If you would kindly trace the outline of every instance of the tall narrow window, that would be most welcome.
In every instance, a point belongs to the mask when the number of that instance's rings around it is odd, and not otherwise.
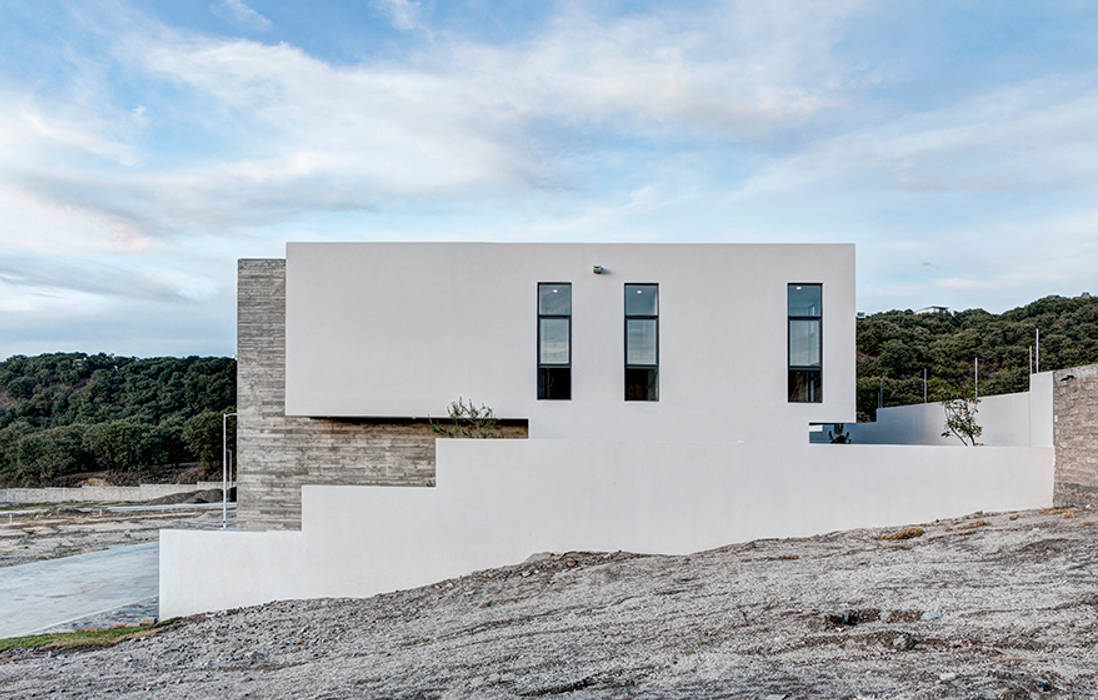
[[[795,284],[788,284],[788,401],[793,402],[804,402],[815,403],[822,402],[822,284]]]
[[[538,283],[538,322],[537,399],[566,400],[571,399],[571,283]]]
[[[625,401],[658,401],[659,328],[658,319],[658,284],[625,284],[625,324],[624,328],[625,344]]]

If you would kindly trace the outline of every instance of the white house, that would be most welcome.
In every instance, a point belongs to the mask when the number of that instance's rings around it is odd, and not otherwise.
[[[750,538],[804,535],[841,528],[909,522],[970,512],[1049,505],[1052,492],[1052,449],[1045,444],[968,450],[939,446],[810,445],[809,423],[853,422],[855,413],[855,253],[853,245],[336,243],[290,243],[282,260],[241,261],[239,289],[240,518],[244,532],[162,531],[160,601],[162,617],[288,598],[369,595],[518,561],[535,552],[586,549],[686,553]],[[456,440],[431,438],[422,420],[444,415],[448,404],[461,396],[489,406],[515,430],[508,440]]]
[[[499,417],[527,419],[530,438],[577,439],[582,438],[716,440],[761,444],[803,438],[807,423],[854,419],[854,245],[682,245],[290,243],[286,255],[286,414],[294,416],[359,417],[422,417],[444,413],[448,402],[462,396],[490,405]]]

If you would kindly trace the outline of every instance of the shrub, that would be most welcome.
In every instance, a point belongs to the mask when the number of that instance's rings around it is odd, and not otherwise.
[[[485,405],[475,406],[471,400],[466,404],[461,397],[456,401],[451,403],[448,409],[448,413],[450,420],[449,424],[437,423],[433,420],[430,421],[431,429],[435,434],[448,438],[501,438],[502,434],[497,427],[497,420],[494,416],[493,410]]]

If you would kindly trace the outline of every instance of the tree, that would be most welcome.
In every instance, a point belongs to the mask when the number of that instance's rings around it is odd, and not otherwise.
[[[0,483],[6,483],[8,479],[15,477],[18,463],[18,446],[21,439],[34,431],[34,427],[24,419],[11,423],[0,429]]]
[[[190,418],[183,424],[182,435],[183,442],[191,454],[195,456],[206,471],[211,471],[222,463],[222,422],[224,413],[232,413],[235,409],[229,408],[222,411],[205,411]],[[235,445],[235,421],[229,421],[227,443],[231,447]]]
[[[130,471],[139,471],[166,460],[160,457],[163,450],[160,444],[161,437],[158,431],[158,426],[131,420],[117,420],[92,426],[85,432],[85,446],[94,457],[98,467],[105,470],[114,469]]]
[[[982,434],[983,428],[977,424],[976,417],[980,400],[976,398],[968,397],[948,399],[943,403],[946,417],[945,428],[941,437],[956,436],[965,446],[976,446],[983,444],[976,441]]]
[[[837,423],[832,426],[828,433],[828,437],[831,444],[850,444],[851,442],[849,431],[845,431],[845,424],[841,423]]]
[[[431,429],[435,434],[448,438],[499,438],[503,435],[497,428],[497,420],[493,414],[493,410],[485,405],[476,407],[471,400],[466,404],[460,396],[457,401],[451,403],[448,409],[448,413],[451,423],[443,424],[430,420]]]
[[[25,435],[19,441],[17,451],[17,463],[14,476],[23,484],[41,484],[59,476],[84,470],[93,463],[83,444],[85,426],[78,424],[62,426]]]

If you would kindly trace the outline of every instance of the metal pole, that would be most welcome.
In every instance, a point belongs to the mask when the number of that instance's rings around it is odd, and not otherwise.
[[[227,417],[238,415],[235,413],[224,413],[222,422],[223,434],[222,454],[223,472],[222,486],[223,496],[223,518],[222,529],[227,529],[227,507],[228,485],[228,456],[227,443]]]
[[[1032,375],[1033,373],[1033,347],[1031,344],[1028,349],[1029,353],[1029,374]]]
[[[975,398],[979,399],[978,398],[978,383],[979,379],[978,368],[979,368],[978,361],[978,356],[974,360],[974,378],[975,376],[974,390]]]
[[[923,372],[924,394],[924,403],[928,402],[927,378],[927,370],[925,367]]]

